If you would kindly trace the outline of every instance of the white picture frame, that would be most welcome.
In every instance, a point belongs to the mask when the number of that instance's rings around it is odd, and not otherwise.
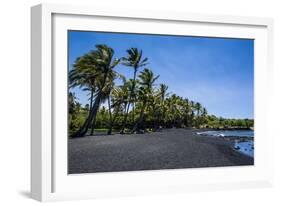
[[[31,92],[32,96],[31,103],[32,112],[31,119],[31,197],[40,201],[46,201],[76,199],[158,193],[167,193],[197,191],[207,191],[217,189],[232,189],[254,187],[265,187],[272,186],[273,178],[273,134],[269,130],[267,120],[271,114],[270,110],[273,72],[273,20],[268,18],[244,17],[179,13],[167,13],[100,8],[51,4],[41,4],[31,8],[31,44],[32,56],[31,65],[32,81]],[[255,38],[255,44],[255,165],[247,167],[184,169],[131,172],[120,172],[101,174],[68,175],[66,171],[67,161],[67,135],[64,138],[66,125],[65,113],[61,113],[60,107],[66,106],[66,96],[63,92],[65,88],[67,65],[67,38],[65,34],[68,29],[128,32],[143,33],[156,33],[161,34],[172,33],[166,28],[173,28],[172,34],[203,36],[247,38]]]

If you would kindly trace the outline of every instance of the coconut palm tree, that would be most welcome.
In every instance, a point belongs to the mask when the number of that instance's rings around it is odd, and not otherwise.
[[[165,103],[165,99],[168,95],[167,90],[168,92],[168,86],[164,84],[160,84],[159,88],[160,104],[160,114],[158,118],[158,123],[161,124],[161,120],[163,124],[164,122],[163,123],[165,115],[166,108]]]
[[[202,116],[201,114],[202,118],[202,119],[200,123],[202,124],[206,124],[208,121],[207,122],[207,117],[208,113],[206,108],[204,106],[202,110]]]
[[[95,80],[98,74],[97,71],[96,65],[93,64],[92,52],[89,52],[89,53],[81,57],[77,58],[72,70],[69,73],[69,89],[71,88],[78,87],[82,89],[82,91],[84,91],[89,92],[90,96],[89,100],[90,100],[89,108],[91,109],[96,88]]]
[[[136,93],[135,95],[136,83],[136,78],[138,70],[142,67],[146,66],[148,63],[148,58],[142,58],[142,50],[138,50],[137,48],[130,48],[132,49],[128,49],[127,52],[128,56],[123,58],[122,59],[122,64],[126,66],[132,67],[134,70],[132,82],[132,86],[130,92],[129,101],[128,99],[128,104],[125,110],[125,114],[122,128],[120,132],[121,133],[123,134],[127,121],[130,105],[132,102],[133,108],[133,113],[132,111],[133,117],[133,121],[134,119],[134,112]]]
[[[200,115],[202,111],[202,105],[198,102],[196,102],[194,106],[196,113],[196,127],[199,127],[200,125]]]
[[[93,104],[94,94],[96,90],[96,79],[98,76],[98,71],[93,57],[94,55],[94,51],[90,51],[90,52],[76,59],[74,66],[73,64],[73,68],[69,73],[69,88],[80,87],[82,90],[90,93],[90,96],[89,101],[90,101],[88,114],[88,118],[89,118],[92,108]]]
[[[123,113],[123,121],[122,121],[120,133],[123,134],[124,134],[125,127],[127,126],[127,119],[129,112],[129,106],[131,102],[132,104],[132,98],[130,98],[132,94],[132,90],[135,90],[137,89],[137,84],[134,84],[133,78],[128,80],[124,80],[123,83],[123,91],[126,98],[124,98],[123,110],[122,115]],[[135,81],[136,83],[138,82],[136,81]],[[133,113],[135,112],[133,111],[132,111]],[[125,91],[126,89],[126,93]],[[134,89],[133,88],[134,86]]]
[[[140,87],[138,91],[138,100],[139,100],[141,104],[141,108],[139,117],[132,131],[132,133],[138,131],[139,131],[140,127],[143,122],[146,107],[149,100],[152,97],[153,93],[153,87],[155,82],[159,77],[159,75],[155,77],[153,72],[150,69],[146,68],[140,73],[139,77],[140,79],[139,85],[140,83]]]
[[[163,103],[165,99],[168,94],[167,92],[168,90],[168,86],[164,84],[161,83],[159,88],[159,92],[161,99],[161,100]]]
[[[114,50],[106,45],[96,45],[96,50],[90,52],[83,56],[87,57],[87,61],[80,62],[83,57],[77,60],[75,66],[74,64],[74,69],[81,69],[87,70],[87,68],[93,68],[94,72],[93,73],[95,77],[94,79],[95,83],[95,88],[96,88],[94,96],[94,101],[91,108],[88,116],[81,128],[73,135],[76,137],[85,136],[91,124],[94,129],[94,124],[93,120],[94,120],[96,116],[101,103],[106,100],[108,95],[109,95],[112,88],[113,82],[116,77],[118,77],[118,72],[114,71],[114,67],[118,65],[121,59],[113,59],[114,54]]]
[[[160,124],[161,112],[162,107],[161,106],[161,95],[159,91],[159,89],[155,90],[153,88],[152,94],[148,101],[148,109],[147,107],[148,112],[149,120],[151,127],[153,127],[154,132],[155,131],[159,128]]]
[[[109,128],[107,133],[109,136],[112,132],[112,129],[117,118],[119,114],[122,109],[122,104],[124,109],[125,108],[127,104],[129,94],[128,89],[128,84],[125,79],[124,82],[123,80],[124,84],[120,86],[116,87],[113,88],[111,96],[111,105],[110,110],[112,107],[113,111],[113,116],[111,117],[110,118]]]
[[[202,105],[198,102],[196,102],[195,105],[195,109],[197,113],[198,114],[196,114],[198,118],[200,115],[200,113],[202,109]]]
[[[191,115],[191,109],[190,102],[188,98],[184,98],[186,99],[183,99],[183,121],[186,127],[190,127],[191,126],[191,122],[192,120],[190,119]]]
[[[167,100],[168,100],[169,110],[167,113],[169,114],[169,118],[170,126],[174,127],[178,126],[177,127],[181,125],[181,119],[180,119],[182,115],[182,110],[181,101],[182,99],[178,96],[176,94],[172,94]]]
[[[204,107],[203,106],[202,115],[203,116],[207,116],[208,113],[206,108]]]

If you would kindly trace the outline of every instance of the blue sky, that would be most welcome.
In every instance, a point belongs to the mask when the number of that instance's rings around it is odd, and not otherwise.
[[[164,83],[169,86],[169,92],[175,93],[180,96],[202,103],[207,109],[209,113],[227,118],[253,118],[254,53],[254,40],[218,38],[195,37],[183,36],[150,35],[111,33],[96,32],[74,31],[69,31],[68,37],[69,49],[69,69],[77,57],[81,56],[91,50],[95,49],[95,44],[106,44],[114,49],[116,58],[126,56],[126,50],[132,47],[136,47],[143,50],[143,56],[149,58],[149,67],[156,75],[160,75],[157,84]],[[120,65],[115,69],[130,79],[133,73],[131,68]],[[74,91],[80,102],[83,104],[87,103],[87,94],[76,87]]]

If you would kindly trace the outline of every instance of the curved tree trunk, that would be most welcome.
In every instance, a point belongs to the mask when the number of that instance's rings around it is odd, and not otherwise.
[[[90,112],[88,117],[82,126],[73,136],[74,137],[81,137],[85,136],[87,132],[91,125],[94,130],[94,126],[95,122],[93,122],[93,119],[95,119],[99,108],[100,106],[101,100],[105,97],[103,91],[102,93],[102,88],[103,88],[106,82],[107,77],[108,73],[105,73],[103,78],[102,85],[102,86],[95,99],[95,101],[92,108],[91,112]]]
[[[95,90],[91,89],[90,103],[89,110],[89,115],[91,110],[92,109],[93,103],[93,97],[94,91]]]
[[[91,94],[91,99],[90,106],[90,110],[92,110],[93,104],[93,96],[94,92],[92,89]],[[91,125],[91,131],[90,135],[93,135],[94,132],[93,127],[94,123],[96,119],[96,117],[95,117],[92,122]],[[90,114],[90,111],[89,112]]]
[[[81,137],[85,136],[92,123],[94,118],[95,118],[99,108],[102,96],[101,92],[100,94],[98,94],[93,105],[91,112],[90,112],[88,117],[82,126],[73,136],[74,137]]]

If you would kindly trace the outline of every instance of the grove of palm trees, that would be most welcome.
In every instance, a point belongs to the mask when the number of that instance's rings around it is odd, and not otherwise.
[[[69,72],[68,117],[68,131],[70,137],[80,137],[103,133],[109,135],[115,133],[124,134],[147,133],[160,131],[166,128],[199,128],[222,129],[248,129],[253,127],[254,121],[251,119],[228,119],[208,114],[207,108],[199,102],[196,102],[186,97],[182,97],[169,91],[169,86],[161,82],[161,74],[155,74],[150,66],[151,59],[145,56],[141,48],[128,48],[126,52],[128,56],[115,56],[114,49],[106,45],[97,45],[91,51],[77,58]],[[88,95],[88,102],[85,106],[81,104],[73,92],[73,88],[78,88]],[[115,71],[117,66],[132,70],[133,75],[129,78],[120,72]]]

